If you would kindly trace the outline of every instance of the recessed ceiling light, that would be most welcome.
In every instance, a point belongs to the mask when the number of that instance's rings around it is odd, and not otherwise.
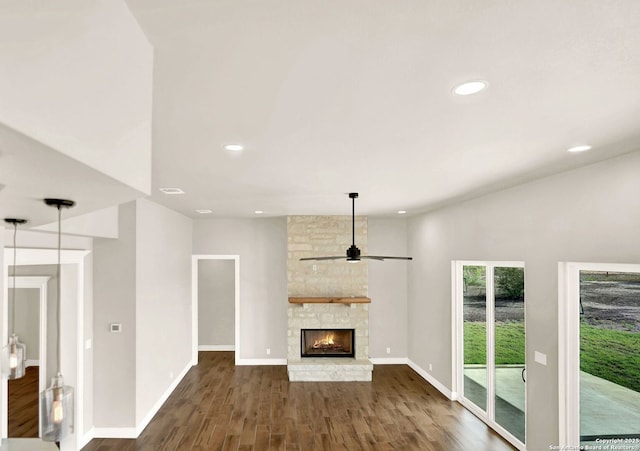
[[[488,82],[481,80],[474,80],[466,82],[456,86],[452,91],[457,95],[464,96],[474,94],[479,92],[487,88]]]
[[[209,209],[196,209],[195,211],[200,214],[209,214],[213,213],[213,210]]]
[[[405,210],[398,210],[397,213],[401,215],[403,215],[407,213]]]
[[[568,149],[566,150],[569,152],[575,153],[587,151],[591,149],[593,147],[589,145],[577,145],[579,146],[575,146]]]
[[[159,190],[165,194],[184,194],[184,192],[182,189],[178,188],[159,188]]]
[[[255,211],[254,213],[259,215],[264,213],[264,211],[260,210],[255,210]]]
[[[244,148],[244,146],[240,144],[228,144],[224,146],[225,149],[229,151],[242,151]]]

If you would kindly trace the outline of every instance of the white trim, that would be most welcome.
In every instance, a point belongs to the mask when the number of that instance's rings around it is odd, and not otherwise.
[[[235,345],[198,345],[198,351],[235,351]]]
[[[249,366],[254,365],[258,366],[263,365],[287,365],[287,359],[276,359],[278,358],[270,359],[238,359],[236,352],[236,360],[235,364],[238,366]]]
[[[26,367],[35,366],[39,366],[39,392],[42,392],[46,387],[46,371],[47,367],[46,360],[47,326],[47,310],[48,300],[47,302],[49,276],[16,276],[16,284],[17,288],[27,288],[39,290],[39,348],[39,360],[26,360]],[[13,277],[9,281],[9,288],[12,288],[13,282]],[[39,432],[41,429],[41,418],[39,418]]]
[[[235,277],[234,283],[235,301],[235,365],[240,365],[240,270],[240,255],[197,254],[192,255],[192,354],[191,365],[197,365],[198,361],[198,351],[199,347],[198,342],[198,260],[233,260]]]
[[[452,348],[453,362],[451,370],[452,390],[452,400],[458,400],[458,391],[462,386],[462,372],[458,372],[458,362],[462,361],[462,355],[463,331],[459,324],[458,318],[462,318],[462,306],[458,301],[460,295],[459,290],[458,280],[462,280],[462,266],[455,261],[451,261],[451,282],[452,304],[451,330]]]
[[[94,432],[95,434],[95,428],[91,426],[91,429],[84,434],[81,439],[79,445],[79,449],[81,449],[85,446],[95,437]]]
[[[135,427],[122,427],[118,428],[93,428],[93,438],[105,438],[128,439],[136,439],[138,435]]]
[[[136,427],[135,430],[136,436],[132,438],[137,438],[140,435],[160,409],[191,368],[191,363],[189,362],[171,384],[162,396],[158,400]],[[124,438],[131,438],[133,437],[121,437]],[[127,427],[122,429],[128,429]]]
[[[401,364],[408,364],[409,361],[407,357],[385,358],[372,358],[370,357],[369,359],[373,365],[378,365]]]
[[[91,250],[72,250],[62,249],[60,253],[60,262],[64,265],[68,264],[77,265],[77,292],[75,309],[76,319],[76,347],[75,374],[76,378],[74,402],[75,402],[75,417],[74,434],[61,443],[61,449],[65,450],[74,449],[80,449],[79,445],[83,438],[79,431],[83,431],[84,399],[84,355],[83,351],[84,335],[84,320],[83,316],[85,295],[84,290],[84,258],[90,254]],[[32,249],[16,248],[18,266],[56,264],[58,259],[58,249]],[[7,435],[8,407],[7,403],[8,387],[7,380],[3,377],[1,385],[1,392],[2,402],[0,408],[0,424],[3,439]],[[3,313],[2,331],[3,343],[8,340],[7,310],[8,306],[8,287],[4,292],[2,309]],[[4,247],[4,255],[3,274],[4,280],[8,280],[8,267],[13,261],[13,247]],[[61,367],[63,374],[65,369]]]
[[[450,400],[454,400],[457,395],[455,392],[453,392],[417,364],[409,359],[408,362],[408,366],[411,368],[430,384],[439,391],[446,397]]]
[[[486,341],[487,393],[488,397],[487,402],[487,417],[491,422],[495,422],[495,400],[496,396],[495,373],[495,289],[494,266],[489,265],[485,267],[485,277],[486,283],[485,287],[486,303]]]
[[[492,420],[490,420],[486,417],[486,413],[477,406],[467,399],[461,397],[459,401],[463,406],[489,427],[513,446],[520,451],[526,451],[526,446],[516,437],[512,435],[509,431],[505,429],[499,424]]]
[[[452,281],[452,322],[454,343],[452,347],[453,361],[453,390],[451,399],[455,399],[515,447],[520,450],[525,450],[528,431],[525,425],[525,443],[520,442],[520,440],[495,421],[495,345],[494,328],[487,327],[494,324],[495,316],[494,268],[498,267],[524,268],[526,264],[522,261],[483,261],[459,260],[452,262],[452,273],[455,277]],[[462,364],[464,352],[463,345],[464,341],[463,306],[463,266],[485,266],[486,292],[487,306],[486,313],[487,335],[486,339],[487,375],[487,411],[483,411],[465,397],[463,390],[464,365]],[[525,419],[527,407],[525,386]],[[525,341],[525,369],[526,365],[526,339]]]
[[[559,419],[559,445],[567,448],[571,447],[577,449],[580,444],[580,317],[579,311],[580,289],[580,271],[640,272],[640,264],[596,263],[566,262],[558,262],[558,377]]]

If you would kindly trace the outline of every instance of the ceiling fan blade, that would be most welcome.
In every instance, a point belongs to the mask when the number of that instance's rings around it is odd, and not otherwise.
[[[412,260],[412,257],[404,257],[384,256],[362,256],[359,258],[364,259],[373,259],[383,261],[387,259],[402,260]]]
[[[346,257],[344,256],[327,256],[325,257],[313,257],[301,258],[298,260],[303,261],[310,261],[314,260],[316,261],[323,260],[331,260],[346,259]]]
[[[355,199],[358,198],[358,193],[353,192],[347,194],[352,201],[352,246],[346,250],[346,256],[337,256],[315,257],[300,258],[300,261],[311,261],[334,260],[338,260],[345,259],[350,262],[356,262],[362,259],[369,259],[383,261],[387,259],[400,260],[412,260],[412,257],[403,257],[381,256],[361,256],[360,251],[355,244]]]

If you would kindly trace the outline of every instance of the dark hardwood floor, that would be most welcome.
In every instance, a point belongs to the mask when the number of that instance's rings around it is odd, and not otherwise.
[[[138,439],[94,439],[82,450],[87,451],[180,450],[349,450],[448,450],[501,451],[514,449],[458,403],[449,401],[406,365],[391,365],[375,366],[372,382],[288,382],[285,366],[234,366],[233,352],[201,352],[198,366],[192,368]]]
[[[27,438],[38,437],[38,423],[39,375],[39,366],[31,366],[26,369],[25,377],[18,379],[8,381],[8,437],[23,438]]]

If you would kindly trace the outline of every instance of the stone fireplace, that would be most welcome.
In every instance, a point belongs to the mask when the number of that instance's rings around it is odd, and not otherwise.
[[[371,381],[373,366],[368,358],[369,346],[368,328],[370,299],[365,297],[343,298],[302,298],[290,297],[289,301],[288,316],[288,372],[290,381]],[[325,336],[327,330],[352,331],[353,348],[352,355],[333,355],[329,356],[313,355],[304,356],[303,344],[309,341],[304,338],[303,331],[316,331],[322,329]]]
[[[289,296],[287,342],[287,368],[290,381],[371,381],[373,366],[369,359],[369,324],[368,265],[365,260],[354,264],[342,260],[320,261],[299,261],[303,257],[329,255],[343,255],[351,244],[352,234],[352,221],[350,216],[288,216],[287,221],[288,247],[288,292]],[[316,353],[303,352],[303,331],[312,329],[352,330],[352,353],[336,352],[335,348],[325,355],[319,354],[323,345],[319,342]],[[367,252],[367,217],[356,217],[355,224],[356,242],[363,253]],[[331,350],[328,344],[324,348]]]

